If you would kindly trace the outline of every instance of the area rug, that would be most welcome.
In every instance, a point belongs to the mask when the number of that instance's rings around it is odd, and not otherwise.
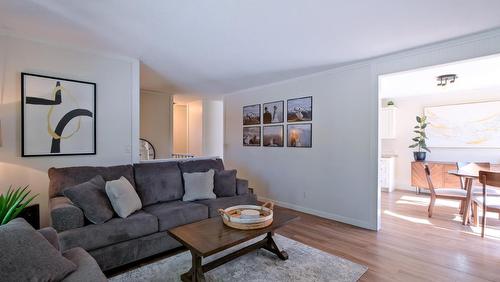
[[[205,273],[206,281],[213,281],[229,282],[244,281],[356,281],[366,272],[367,267],[327,253],[279,235],[275,235],[275,240],[280,248],[287,251],[289,259],[285,261],[280,260],[273,254],[265,250],[258,250],[245,255]],[[112,282],[153,281],[180,281],[180,275],[188,271],[191,265],[191,254],[187,251],[132,270],[108,279]],[[263,238],[261,237],[234,247],[204,260],[205,263],[257,241]]]

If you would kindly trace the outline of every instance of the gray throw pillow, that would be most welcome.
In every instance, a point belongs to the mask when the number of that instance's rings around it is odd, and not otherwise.
[[[231,197],[236,195],[236,178],[237,170],[224,170],[222,171],[216,171],[214,177],[214,192],[217,197]]]
[[[184,183],[184,188],[185,192],[183,197],[183,201],[190,201],[206,199],[215,199],[216,197],[213,191],[214,189],[214,170],[210,169],[208,172],[183,173]]]
[[[59,281],[77,269],[76,265],[64,257],[40,234],[23,219],[18,218],[4,225],[0,226],[0,248],[1,252],[0,261],[0,270],[1,276],[0,280],[5,282],[16,281]]]
[[[114,210],[120,217],[125,218],[134,212],[142,208],[142,204],[140,199],[131,183],[124,177],[119,178],[121,179],[106,182],[106,186],[105,189],[109,199],[110,200]]]
[[[65,189],[63,193],[68,198],[77,206],[82,209],[85,216],[89,221],[95,224],[100,224],[105,222],[112,218],[114,213],[105,191],[105,187],[106,183],[102,177],[99,175],[88,181]]]

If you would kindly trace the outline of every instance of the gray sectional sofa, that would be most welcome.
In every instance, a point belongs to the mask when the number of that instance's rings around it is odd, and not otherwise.
[[[49,169],[49,175],[50,181],[49,188],[52,225],[58,232],[62,251],[77,247],[81,247],[90,253],[95,259],[103,271],[127,264],[181,246],[177,241],[169,236],[166,231],[173,227],[190,223],[217,216],[217,209],[242,204],[256,204],[256,197],[248,188],[248,181],[240,179],[236,181],[235,196],[189,202],[183,202],[182,198],[184,193],[182,173],[204,172],[210,169],[219,170],[224,170],[222,159],[204,159],[202,160],[174,161],[157,162],[105,167],[79,167],[53,168]],[[142,202],[143,208],[126,218],[115,217],[102,224],[93,224],[86,221],[83,212],[61,193],[66,188],[86,181],[99,174],[107,181],[114,180],[123,176],[129,180],[136,190]]]
[[[57,233],[53,228],[49,227],[44,228],[37,231],[32,227],[22,218],[17,218],[4,225],[0,226],[0,248],[2,251],[2,256],[0,256],[0,281],[10,282],[19,281],[53,281],[76,282],[83,282],[88,281],[101,282],[108,281],[94,259],[84,250],[78,247],[69,249],[61,252],[59,239]]]

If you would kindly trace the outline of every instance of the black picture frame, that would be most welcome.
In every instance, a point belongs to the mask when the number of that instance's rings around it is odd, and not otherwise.
[[[261,126],[249,126],[247,127],[243,127],[242,142],[243,146],[248,147],[260,147],[262,143],[262,131]],[[258,129],[258,138],[257,143],[251,143],[256,141],[250,141],[251,139],[248,141],[244,140],[246,139],[246,134],[248,134],[248,132],[246,133],[245,131],[251,130],[254,129]]]
[[[261,105],[259,104],[254,104],[252,105],[248,105],[243,107],[242,113],[243,125],[260,125],[261,123]]]
[[[265,147],[284,147],[285,140],[284,131],[284,126],[282,125],[271,125],[267,126],[263,126],[262,135],[262,146]],[[274,142],[273,141],[273,145],[269,144],[267,144],[266,139],[266,129],[270,129],[273,128],[280,128],[281,134],[281,144],[274,144]]]
[[[303,122],[312,121],[313,119],[313,97],[311,96],[304,96],[304,97],[289,99],[287,101],[287,122],[291,123],[294,122]],[[297,116],[297,112],[294,108],[291,112],[290,107],[294,106],[290,104],[301,100],[305,101],[309,100],[310,110],[310,112],[304,111],[300,111],[300,115],[304,116],[303,118],[299,119]],[[294,111],[295,110],[295,114],[293,113]]]
[[[97,90],[97,85],[93,82],[84,81],[58,77],[37,74],[31,73],[21,72],[21,157],[36,157],[59,156],[91,155],[97,155],[97,141],[96,143],[97,135],[97,98],[96,94]],[[70,153],[52,153],[28,154],[26,151],[26,135],[25,131],[26,127],[26,122],[25,118],[26,110],[26,78],[30,76],[38,78],[47,79],[58,81],[63,81],[82,84],[89,85],[93,88],[92,93],[93,105],[91,115],[93,122],[93,127],[91,140],[92,144],[92,150],[88,152]],[[57,105],[57,98],[53,101],[44,99],[37,97],[30,97],[32,102],[29,104],[46,105]],[[89,109],[75,109],[81,112],[75,112],[72,116],[79,116],[88,115]],[[67,122],[73,117],[64,115],[64,117]],[[54,146],[54,137],[52,141],[52,146]],[[58,131],[59,123],[55,130]],[[65,128],[63,124],[61,131]],[[62,103],[60,99],[58,103]]]
[[[287,147],[294,148],[312,148],[312,136],[313,132],[312,127],[312,123],[293,123],[291,124],[287,124]],[[290,133],[291,127],[293,130],[293,127],[302,127],[300,126],[305,126],[309,127],[309,135],[307,141],[306,139],[305,145],[292,145],[290,138]]]
[[[277,101],[265,103],[264,102],[263,107],[262,122],[264,124],[277,124],[284,123],[285,110],[284,105],[284,100],[279,100],[281,101]],[[268,107],[273,105],[274,104],[281,104],[281,115],[277,117],[280,119],[278,121],[274,121],[274,120],[271,114],[271,122],[266,122],[265,114],[266,115],[265,109]]]

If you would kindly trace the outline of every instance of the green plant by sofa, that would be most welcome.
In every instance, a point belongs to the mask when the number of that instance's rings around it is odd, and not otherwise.
[[[11,185],[8,190],[6,194],[0,194],[0,225],[6,224],[11,220],[17,217],[22,210],[39,194],[37,194],[29,198],[28,197],[31,192],[28,188],[28,186],[23,187],[19,187],[13,190]]]
[[[422,151],[424,150],[430,153],[431,152],[426,143],[427,136],[425,132],[427,125],[428,125],[426,116],[422,115],[423,116],[416,116],[417,125],[414,128],[414,132],[418,135],[411,139],[414,143],[409,146],[409,148],[418,148],[418,150],[414,152],[414,157],[416,161],[421,161],[425,160],[426,156],[426,152]]]

